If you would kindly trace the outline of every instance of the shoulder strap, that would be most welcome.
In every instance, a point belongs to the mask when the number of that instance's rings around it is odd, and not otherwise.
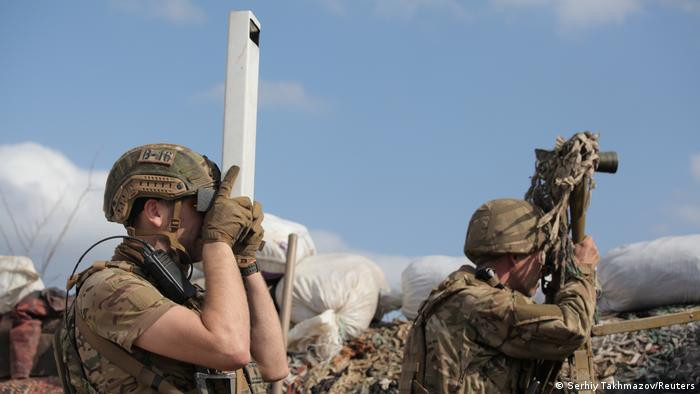
[[[65,393],[68,394],[75,394],[75,389],[70,383],[69,378],[67,375],[67,367],[64,361],[62,353],[61,333],[61,329],[59,327],[54,334],[53,345],[54,357],[57,368],[58,375]]]
[[[161,393],[174,394],[182,394],[182,392],[164,379],[162,375],[155,373],[115,344],[95,334],[87,325],[80,315],[80,313],[75,313],[75,322],[76,326],[85,339],[99,354],[124,371],[137,379],[140,383]]]
[[[92,385],[87,377],[83,368],[77,348],[75,338],[75,321],[74,316],[75,304],[71,304],[66,311],[61,325],[56,331],[54,335],[54,354],[56,361],[59,374],[65,394],[75,394],[82,393],[97,394],[98,392]]]
[[[117,268],[127,272],[130,272],[145,278],[145,276],[141,269],[135,265],[125,261],[106,261],[100,260],[98,261],[94,261],[91,266],[77,274],[73,275],[68,279],[66,289],[69,290],[76,286],[79,288],[87,278],[96,272],[109,268]]]
[[[463,284],[466,278],[468,280],[474,277],[474,273],[470,266],[465,268],[464,266],[459,270],[464,274],[451,277],[445,281],[432,291],[428,298],[424,301],[419,310],[413,325],[421,324],[432,315],[433,311],[438,305],[443,303],[446,299],[466,288]]]
[[[399,385],[399,394],[410,394],[417,393],[421,394],[429,392],[422,385],[424,381],[426,357],[425,332],[425,322],[433,313],[436,308],[452,296],[464,290],[466,284],[465,276],[473,276],[473,270],[464,268],[460,270],[465,274],[461,275],[452,276],[431,292],[427,300],[423,302],[413,323],[404,351],[404,360]]]

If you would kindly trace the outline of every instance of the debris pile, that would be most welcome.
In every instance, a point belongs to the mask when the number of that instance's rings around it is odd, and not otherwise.
[[[398,383],[403,355],[403,347],[411,324],[403,320],[396,320],[391,323],[375,323],[358,338],[346,342],[339,354],[328,360],[319,359],[312,347],[307,353],[296,354],[289,357],[291,373],[285,382],[292,393],[398,393]]]
[[[694,383],[700,387],[700,321],[686,324],[641,331],[615,334],[607,336],[593,338],[594,359],[600,380],[628,382],[651,383],[662,381],[669,383]],[[634,319],[684,311],[691,308],[687,306],[668,306],[641,312],[620,314],[617,319]]]
[[[346,342],[339,354],[329,360],[321,360],[311,347],[307,353],[289,356],[291,373],[285,383],[291,393],[397,393],[404,344],[411,323],[398,319],[391,323],[374,323],[361,337]],[[649,330],[617,334],[593,338],[594,359],[600,380],[628,383],[693,383],[700,387],[700,322]],[[656,308],[652,310],[606,317],[600,323],[639,318],[688,310],[696,305],[685,305]],[[567,380],[569,368],[566,362],[562,370],[562,380]]]

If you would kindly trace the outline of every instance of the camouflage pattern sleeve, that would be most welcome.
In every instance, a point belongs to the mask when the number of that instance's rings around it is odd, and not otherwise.
[[[585,339],[590,332],[595,308],[595,296],[594,273],[587,269],[582,269],[582,278],[572,279],[562,287],[556,298],[556,304],[533,304],[530,298],[525,297],[516,292],[493,289],[492,297],[485,297],[471,301],[479,305],[468,318],[469,325],[475,328],[477,336],[483,342],[510,357],[522,359],[543,359],[560,360],[569,355],[584,343]]]
[[[77,310],[91,329],[97,334],[115,343],[131,352],[133,343],[140,335],[166,312],[176,304],[162,295],[152,284],[137,275],[118,269],[108,268],[93,274],[83,283],[77,301]]]

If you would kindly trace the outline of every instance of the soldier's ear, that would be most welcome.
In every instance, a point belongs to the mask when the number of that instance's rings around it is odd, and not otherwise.
[[[161,228],[167,221],[167,204],[160,200],[149,198],[144,204],[144,208],[140,215],[143,223],[152,226],[156,228]]]

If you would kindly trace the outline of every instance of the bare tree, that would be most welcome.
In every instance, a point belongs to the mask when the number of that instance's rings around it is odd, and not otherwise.
[[[51,208],[47,211],[43,208],[40,219],[34,222],[29,230],[19,224],[2,189],[0,189],[0,198],[13,226],[17,240],[20,244],[25,255],[30,255],[35,248],[43,246],[43,260],[40,265],[39,273],[43,277],[57,250],[71,226],[85,198],[89,192],[96,190],[93,186],[92,182],[92,178],[95,160],[93,160],[88,173],[88,183],[76,200],[74,205],[63,225],[56,238],[49,237],[47,241],[42,245],[36,245],[38,239],[42,232],[48,225],[65,198],[66,193],[65,189],[57,201],[53,203]],[[6,243],[10,253],[14,255],[15,253],[9,238],[4,229],[0,225],[0,231]]]
[[[76,202],[57,238],[53,243],[49,252],[46,256],[42,264],[40,272],[41,276],[43,277],[48,266],[55,253],[57,248],[62,241],[65,235],[69,229],[76,214],[81,206],[84,199],[89,192],[95,190],[92,186],[92,177],[94,161],[90,168],[88,176],[88,182],[86,187],[82,192],[76,201]]]
[[[10,254],[14,255],[14,251],[12,247],[11,243],[2,225],[0,225],[0,232],[2,235],[5,241],[7,246],[10,253]]]
[[[63,200],[65,196],[67,191],[67,187],[65,187],[59,198],[53,205],[51,209],[47,212],[43,206],[43,200],[42,203],[42,219],[34,223],[34,228],[28,240],[27,241],[29,249],[31,250],[35,242],[43,229],[48,223],[53,215],[58,209],[58,207]]]
[[[23,232],[19,228],[18,226],[11,208],[10,207],[5,196],[4,192],[0,188],[0,196],[2,200],[5,209],[13,225],[16,235],[24,250],[25,254],[29,254],[29,249],[27,245],[22,236]]]

